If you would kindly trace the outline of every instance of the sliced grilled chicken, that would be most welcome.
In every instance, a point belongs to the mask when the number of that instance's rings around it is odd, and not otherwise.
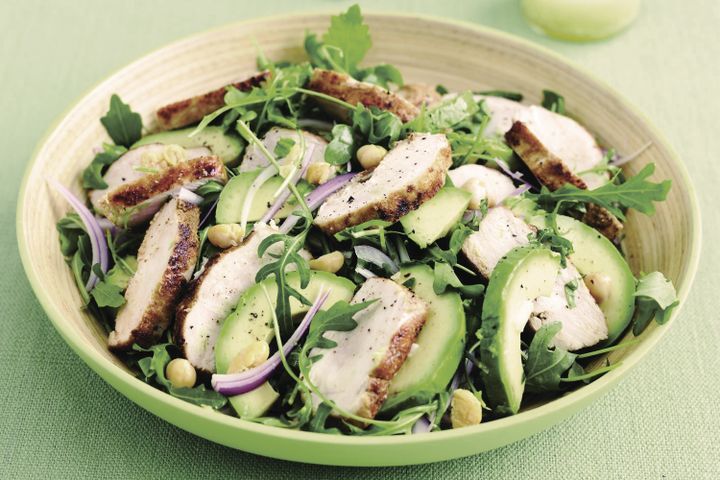
[[[434,196],[444,183],[447,170],[452,163],[450,145],[444,134],[416,134],[409,135],[406,140],[399,142],[387,154],[374,170],[362,172],[355,177],[343,188],[331,196],[321,205],[314,222],[321,229],[330,234],[371,219],[378,218],[393,222],[409,212],[418,208],[421,204]]]
[[[511,179],[500,171],[480,165],[474,164],[468,164],[448,171],[448,175],[456,187],[465,189],[474,195],[471,201],[471,209],[473,203],[478,201],[482,198],[486,198],[488,206],[493,207],[500,204],[503,200],[513,193],[516,189]]]
[[[514,248],[529,243],[529,236],[534,233],[533,228],[516,216],[506,207],[500,206],[491,208],[480,222],[478,231],[466,238],[461,250],[465,256],[485,278],[488,278],[499,261]]]
[[[477,100],[484,100],[486,108],[490,115],[490,119],[483,133],[487,137],[491,137],[504,136],[511,128],[514,122],[524,120],[527,116],[529,107],[518,102],[501,97],[477,95],[473,97]]]
[[[582,189],[595,188],[607,182],[609,176],[600,173],[586,172],[599,164],[603,158],[603,154],[592,137],[585,129],[569,118],[555,114],[539,107],[531,107],[533,114],[526,122],[516,121],[505,136],[508,143],[526,164],[536,177],[551,190],[555,190],[568,183]],[[604,208],[596,205],[588,204],[587,214],[583,218],[584,222],[598,230],[612,240],[618,237],[623,227],[621,222]]]
[[[345,74],[321,69],[315,69],[308,85],[309,89],[340,99],[354,106],[359,103],[367,107],[374,107],[391,112],[396,115],[404,122],[410,121],[419,113],[419,109],[407,100],[376,85],[358,81]],[[314,98],[330,114],[338,118],[346,120],[349,114],[347,110],[332,103]]]
[[[590,293],[577,269],[569,262],[566,268],[561,269],[550,296],[537,298],[534,303],[534,309],[529,321],[532,328],[537,331],[544,325],[558,322],[562,323],[562,328],[552,340],[551,345],[570,351],[592,346],[608,337],[608,328],[604,314]],[[577,288],[572,292],[566,292],[566,287],[569,283]],[[568,295],[572,295],[574,299],[574,307],[568,301]]]
[[[262,258],[258,258],[258,247],[264,238],[273,233],[277,233],[277,229],[261,224],[256,224],[252,233],[243,244],[223,251],[211,258],[205,266],[200,276],[193,281],[176,310],[175,325],[175,340],[184,355],[196,369],[212,374],[215,370],[214,348],[222,322],[235,307],[244,291],[255,283],[255,275],[262,265],[272,260],[272,248]]]
[[[427,106],[431,106],[441,101],[442,97],[432,85],[421,83],[415,84],[406,84],[397,91],[396,95],[400,96],[418,108],[420,108],[424,105]]]
[[[529,106],[523,118],[516,120],[505,134],[506,139],[540,180],[550,188],[556,189],[567,183],[571,183],[581,188],[595,188],[609,181],[607,173],[587,172],[600,165],[604,156],[594,137],[583,127],[572,119],[537,106]]]
[[[207,93],[172,103],[159,109],[156,114],[159,130],[168,130],[175,129],[200,122],[205,115],[207,115],[224,106],[224,97],[229,85],[217,89]],[[249,91],[254,87],[258,87],[269,77],[269,72],[262,72],[244,80],[230,85],[241,91]]]
[[[138,264],[136,272],[129,282],[125,295],[126,303],[120,307],[116,319],[114,331],[110,333],[108,340],[109,347],[114,350],[127,350],[135,343],[146,347],[155,343],[169,325],[177,298],[181,290],[189,279],[197,259],[199,245],[198,236],[199,212],[198,207],[178,199],[172,199],[155,215],[146,233],[138,252]]]
[[[373,418],[386,399],[389,383],[406,360],[412,346],[426,319],[428,306],[408,289],[388,279],[377,277],[367,280],[353,297],[352,303],[374,300],[377,301],[353,316],[358,326],[349,332],[328,331],[325,336],[338,344],[330,349],[313,349],[310,356],[323,355],[312,366],[309,377],[322,393],[344,410],[365,418]]]
[[[185,149],[176,145],[149,144],[129,151],[111,165],[103,178],[109,187],[102,190],[93,190],[90,194],[90,199],[95,209],[119,226],[142,224],[154,215],[171,194],[182,187],[192,191],[208,181],[213,180],[225,182],[227,178],[223,162],[216,156],[211,155],[209,150],[205,147]]]
[[[273,127],[263,137],[262,142],[269,152],[273,154],[276,146],[281,139],[286,138],[290,138],[295,142],[290,153],[285,158],[284,162],[292,161],[296,160],[301,151],[301,144],[300,135],[294,130],[283,128]],[[324,162],[324,158],[327,142],[324,138],[306,131],[302,131],[302,136],[305,143],[305,155],[311,155],[310,163]],[[239,169],[242,172],[255,170],[259,168],[265,168],[271,163],[255,144],[247,147]]]

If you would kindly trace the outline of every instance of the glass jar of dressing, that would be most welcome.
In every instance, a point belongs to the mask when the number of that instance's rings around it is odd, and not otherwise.
[[[639,13],[641,0],[522,0],[522,7],[524,15],[532,27],[540,32],[552,37],[564,40],[577,41],[588,41],[604,39],[617,33],[632,23]]]

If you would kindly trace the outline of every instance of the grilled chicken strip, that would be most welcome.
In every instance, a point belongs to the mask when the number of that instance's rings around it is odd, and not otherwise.
[[[245,80],[228,85],[204,94],[179,101],[160,108],[156,113],[159,130],[169,130],[179,128],[200,122],[204,116],[209,114],[224,106],[224,98],[229,86],[232,86],[241,91],[248,91],[255,87],[259,87],[269,76],[269,72],[261,72]]]
[[[272,233],[277,233],[277,229],[261,224],[256,224],[252,233],[241,245],[222,251],[210,259],[199,276],[193,281],[176,310],[175,325],[175,340],[184,355],[196,369],[212,374],[215,370],[214,348],[222,322],[234,309],[243,293],[255,283],[255,275],[262,265],[272,260],[272,246],[262,258],[258,258],[258,247],[262,241]]]
[[[325,336],[338,344],[329,350],[316,348],[311,351],[311,356],[322,355],[312,366],[309,377],[322,393],[344,410],[365,418],[373,418],[386,399],[389,383],[408,357],[410,350],[426,319],[429,307],[405,287],[385,278],[375,277],[367,280],[353,297],[352,303],[376,300],[373,304],[354,315],[357,328],[347,332],[328,331]]]
[[[500,206],[491,208],[480,222],[478,231],[466,238],[461,250],[465,256],[485,278],[489,278],[497,263],[512,249],[529,243],[529,236],[534,233],[533,228],[516,216],[506,207]]]
[[[444,183],[447,170],[451,164],[451,149],[445,134],[414,134],[410,135],[406,140],[399,142],[387,154],[374,170],[362,172],[355,177],[343,188],[331,196],[321,205],[314,222],[321,229],[330,234],[375,218],[379,218],[393,222],[409,212],[416,209],[423,203],[433,197]]]
[[[568,261],[567,266],[560,271],[554,285],[552,295],[545,297],[539,297],[534,301],[532,313],[529,322],[532,328],[536,330],[549,323],[562,322],[562,328],[553,340],[553,345],[568,350],[575,350],[594,345],[608,336],[608,330],[605,316],[590,293],[577,269]],[[514,248],[529,243],[529,236],[534,233],[533,228],[517,217],[507,208],[502,206],[489,209],[487,215],[481,220],[478,231],[469,236],[463,244],[462,251],[468,259],[485,278],[489,279],[497,263]],[[566,288],[568,284],[576,287],[573,295],[575,306],[571,307],[567,299]]]
[[[281,139],[288,138],[292,139],[295,143],[292,148],[298,153],[293,154],[293,150],[284,158],[290,160],[295,161],[300,154],[301,148],[301,142],[300,135],[294,130],[284,128],[272,127],[265,135],[262,140],[263,144],[270,153],[274,154],[275,147]],[[311,155],[310,162],[313,163],[324,162],[325,151],[328,143],[324,138],[306,131],[302,131],[302,137],[305,144],[305,155]],[[269,166],[270,162],[255,144],[253,144],[247,147],[239,168],[240,172],[250,171]],[[288,162],[286,160],[281,160],[280,164]]]
[[[189,279],[197,259],[199,245],[198,236],[199,212],[198,207],[178,199],[171,199],[154,217],[146,233],[138,252],[138,264],[136,272],[130,281],[125,294],[126,303],[120,307],[116,319],[114,331],[110,333],[108,340],[109,348],[119,351],[130,349],[134,343],[147,347],[157,342],[171,320],[175,302],[182,288]]]
[[[510,129],[515,121],[523,121],[527,116],[529,107],[518,102],[500,97],[475,95],[474,99],[478,101],[483,100],[486,108],[490,115],[490,119],[483,131],[483,136],[490,137],[504,136]]]
[[[493,207],[500,204],[506,198],[512,194],[516,189],[512,181],[508,176],[497,170],[477,164],[467,164],[448,171],[448,175],[456,187],[462,188],[475,195],[481,196],[486,199],[489,207]],[[472,203],[477,199],[473,198]]]
[[[537,331],[544,325],[558,322],[562,323],[562,328],[553,339],[550,345],[571,351],[577,350],[594,345],[608,337],[608,329],[604,314],[590,293],[581,276],[574,266],[569,261],[567,267],[560,270],[550,296],[537,298],[534,303],[534,308],[529,323],[533,329]],[[576,286],[575,292],[565,292],[568,284]],[[568,301],[568,294],[574,298],[574,307]]]
[[[525,121],[515,121],[511,128],[505,135],[506,140],[538,179],[551,190],[555,190],[568,183],[583,189],[592,189],[607,183],[608,175],[604,173],[587,172],[600,164],[604,155],[595,140],[584,128],[568,117],[556,114],[540,107],[528,107],[528,114]],[[589,204],[583,221],[596,228],[607,237],[612,240],[618,237],[622,229],[622,223],[603,207]]]
[[[102,190],[93,190],[90,194],[91,203],[97,211],[119,226],[136,225],[145,222],[154,215],[171,194],[181,188],[192,191],[210,180],[226,182],[227,176],[223,162],[205,147],[185,149],[176,145],[149,144],[129,151],[111,165],[103,178],[109,187]]]
[[[379,86],[364,82],[360,82],[345,74],[321,69],[315,69],[308,84],[309,89],[340,99],[354,106],[359,103],[367,107],[374,107],[392,112],[404,122],[408,122],[418,115],[419,109],[414,105],[404,98],[388,91]],[[344,120],[348,119],[349,111],[332,103],[314,98],[329,114]]]

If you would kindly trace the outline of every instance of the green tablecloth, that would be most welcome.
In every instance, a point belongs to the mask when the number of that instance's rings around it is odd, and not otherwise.
[[[236,20],[313,8],[340,10],[348,1],[191,2],[187,1],[77,1],[3,0],[0,4],[0,133],[3,171],[0,192],[0,400],[0,478],[309,478],[394,477],[417,478],[717,478],[720,471],[719,355],[720,241],[720,178],[717,83],[720,77],[720,3],[716,0],[647,0],[640,20],[627,33],[604,43],[581,45],[556,42],[533,34],[520,17],[517,0],[362,2],[366,8],[425,13],[479,22],[518,34],[556,50],[605,79],[648,114],[681,154],[698,188],[704,219],[704,253],[695,287],[676,324],[654,352],[617,389],[583,412],[543,433],[516,444],[475,457],[433,465],[387,469],[338,469],[281,462],[235,451],[195,437],[148,414],[109,387],[77,358],[59,337],[35,299],[22,270],[16,247],[15,206],[20,179],[34,145],[52,121],[86,90],[112,72],[146,52],[188,34]]]

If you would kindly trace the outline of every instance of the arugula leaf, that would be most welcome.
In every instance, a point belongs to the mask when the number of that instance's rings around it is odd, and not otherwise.
[[[442,262],[435,262],[433,272],[433,289],[435,293],[439,295],[445,292],[449,286],[455,288],[466,296],[471,297],[477,297],[483,294],[485,290],[485,286],[481,284],[467,285],[463,284],[457,276],[452,268],[449,264]]]
[[[137,113],[132,111],[129,106],[123,102],[117,94],[112,94],[110,101],[110,106],[108,112],[100,120],[105,129],[116,145],[120,145],[125,147],[129,147],[141,138],[142,126],[142,121],[141,116]]]
[[[354,130],[367,139],[367,143],[388,147],[398,139],[402,132],[403,125],[401,121],[397,116],[390,112],[381,110],[374,107],[367,108],[359,102],[353,110],[352,119]]]
[[[310,350],[314,348],[326,349],[335,347],[337,343],[325,337],[324,334],[328,331],[350,331],[357,327],[357,323],[353,318],[354,315],[378,300],[369,301],[351,304],[345,301],[339,301],[334,304],[327,310],[320,310],[313,319],[310,325],[305,344],[301,352],[300,358],[306,357]]]
[[[277,286],[276,306],[275,310],[281,335],[286,337],[292,333],[294,327],[292,322],[290,304],[290,298],[293,297],[305,305],[311,305],[310,301],[286,282],[286,273],[290,265],[294,265],[300,277],[300,289],[306,288],[310,279],[310,271],[308,263],[299,253],[305,242],[308,230],[307,229],[295,236],[277,233],[270,235],[261,242],[258,248],[258,257],[261,258],[273,245],[282,247],[281,253],[277,254],[269,253],[276,259],[259,269],[254,280],[258,283],[272,275],[275,279]]]
[[[307,431],[329,434],[341,434],[340,430],[337,428],[326,428],[325,425],[328,417],[332,411],[332,407],[323,401],[318,407],[314,415],[307,425]]]
[[[576,306],[575,293],[578,288],[579,284],[577,279],[573,279],[564,285],[564,291],[566,298],[567,303],[570,308],[575,308]]]
[[[403,86],[403,78],[401,72],[394,66],[387,64],[383,64],[372,67],[369,67],[362,70],[357,74],[358,80],[379,85],[386,89],[389,89],[391,84],[395,85],[399,87]]]
[[[523,94],[517,92],[513,92],[501,90],[488,90],[484,91],[476,92],[480,95],[499,97],[519,102],[523,100]]]
[[[565,115],[565,102],[564,97],[555,92],[548,90],[543,90],[542,93],[543,95],[542,106],[547,109],[558,114]]]
[[[227,398],[213,390],[207,390],[205,385],[201,384],[193,388],[185,387],[177,388],[172,386],[172,384],[167,378],[165,374],[165,368],[172,358],[167,349],[175,346],[171,343],[162,343],[146,349],[136,344],[131,348],[138,352],[151,353],[152,355],[144,357],[137,361],[138,366],[141,370],[145,382],[151,384],[154,382],[165,388],[169,394],[193,404],[203,406],[208,406],[214,409],[222,408],[227,402]]]
[[[363,23],[363,18],[359,7],[356,3],[348,9],[345,13],[331,17],[331,23],[329,28],[322,38],[322,42],[318,41],[314,34],[307,34],[305,40],[305,49],[314,65],[339,71],[355,76],[358,70],[358,65],[372,45],[368,26]]]
[[[121,306],[126,302],[123,293],[126,289],[137,267],[137,261],[134,256],[130,256],[123,258],[118,258],[113,246],[112,253],[116,263],[104,276],[96,264],[93,268],[100,279],[90,293],[98,307],[106,307],[117,308]],[[110,240],[109,245],[113,245]]]
[[[343,124],[337,124],[332,129],[332,139],[327,146],[324,156],[325,161],[332,165],[341,165],[345,164],[351,160],[355,151],[356,147],[351,127]]]
[[[655,164],[648,164],[634,176],[630,177],[622,184],[607,183],[593,190],[587,190],[581,189],[571,184],[567,184],[555,191],[550,191],[544,186],[539,194],[525,194],[529,197],[535,199],[551,212],[561,203],[593,203],[605,208],[621,220],[626,220],[622,208],[631,208],[648,215],[652,215],[655,210],[653,202],[664,201],[671,186],[671,180],[655,183],[646,180],[655,170]]]
[[[561,379],[564,373],[569,370],[575,361],[576,355],[557,347],[552,348],[548,345],[561,329],[563,324],[556,322],[542,326],[535,334],[528,349],[528,357],[524,367],[526,379],[525,387],[527,391],[537,393],[554,392],[560,390]]]
[[[672,311],[679,303],[675,289],[672,283],[660,272],[656,271],[642,276],[639,280],[634,295],[636,299],[636,309],[633,327],[633,334],[637,336],[641,334],[654,317],[657,323],[662,325],[667,322]]]
[[[401,235],[404,233],[393,231],[391,232],[386,230],[393,224],[387,221],[378,219],[373,219],[337,232],[333,237],[339,241],[348,241],[354,242],[359,239],[369,240],[373,243],[377,243],[383,251],[387,250],[386,236],[390,233]],[[373,239],[377,236],[377,242]]]
[[[279,139],[276,145],[273,153],[274,153],[277,159],[281,159],[286,157],[290,153],[296,142],[293,138],[286,137]]]
[[[112,283],[107,281],[101,281],[96,284],[96,286],[92,289],[91,294],[98,307],[108,307],[117,308],[125,303],[125,299],[122,293],[123,289]]]
[[[551,227],[542,229],[537,232],[535,239],[535,241],[549,248],[553,251],[560,254],[561,258],[561,265],[563,268],[567,266],[567,257],[574,252],[574,248],[572,242],[558,233],[559,231],[556,227],[556,225],[551,225]],[[550,223],[554,222],[555,217],[550,214]]]
[[[468,120],[480,110],[478,104],[473,97],[472,92],[467,91],[462,94],[444,101],[438,105],[427,109],[423,109],[417,117],[405,125],[405,129],[418,132],[431,132],[429,133],[443,132],[454,127],[464,121]]]
[[[108,187],[102,176],[106,167],[110,166],[113,163],[128,150],[123,146],[104,143],[102,151],[96,155],[88,167],[82,172],[82,184],[85,189],[104,189]]]
[[[80,219],[79,215],[75,213],[70,213],[59,220],[56,225],[59,235],[59,240],[61,251],[65,257],[70,257],[75,253],[78,247],[78,238],[81,236],[87,236],[84,225]]]

